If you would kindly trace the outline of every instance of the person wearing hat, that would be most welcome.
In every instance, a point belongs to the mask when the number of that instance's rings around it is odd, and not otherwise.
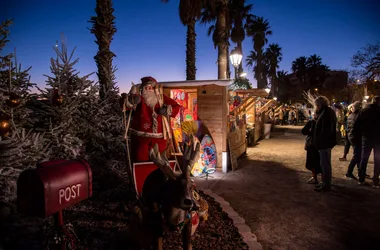
[[[125,109],[134,109],[131,125],[129,129],[131,133],[131,156],[133,162],[143,162],[150,161],[149,154],[150,149],[152,149],[155,144],[158,144],[159,150],[162,154],[166,149],[166,140],[163,135],[163,116],[174,118],[180,110],[181,106],[174,100],[163,94],[162,103],[159,102],[159,96],[155,89],[157,85],[157,81],[152,77],[142,77],[140,87],[138,89],[135,84],[128,95],[124,94],[122,96],[125,101]]]

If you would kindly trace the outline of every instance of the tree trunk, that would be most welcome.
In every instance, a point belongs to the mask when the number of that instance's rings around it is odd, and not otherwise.
[[[196,22],[194,18],[188,26],[187,24],[187,31],[186,52],[186,80],[196,80],[196,39],[195,24]]]
[[[277,97],[275,96],[277,95],[276,90],[275,78],[273,75],[271,78],[271,92],[273,97]]]
[[[227,38],[226,26],[227,28],[226,19],[226,12],[227,8],[223,7],[217,16],[218,19],[216,23],[217,25],[217,29],[219,38],[218,51],[218,79],[227,79],[227,61],[226,61],[228,53],[227,48],[228,43]]]
[[[231,79],[230,63],[229,56],[229,47],[227,43],[227,51],[226,55],[227,73],[226,72],[227,79]]]
[[[258,88],[262,88],[263,89],[267,87],[267,82],[265,78],[264,70],[264,66],[262,52],[260,51],[257,52],[258,55],[257,66],[259,70],[259,79],[257,79],[258,83]]]
[[[239,76],[242,72],[243,74],[243,62],[244,56],[238,68],[238,74]],[[243,56],[242,41],[239,41],[237,44],[237,46]]]
[[[104,99],[106,95],[110,90],[114,88],[115,82],[114,69],[112,65],[113,57],[115,57],[114,53],[110,51],[110,47],[113,36],[116,31],[114,22],[115,18],[113,15],[112,0],[107,0],[103,1],[97,0],[97,4],[95,10],[97,15],[91,18],[90,22],[94,24],[91,29],[91,33],[95,35],[98,46],[98,52],[94,58],[96,62],[98,70],[97,74],[99,79],[99,94],[101,99]]]

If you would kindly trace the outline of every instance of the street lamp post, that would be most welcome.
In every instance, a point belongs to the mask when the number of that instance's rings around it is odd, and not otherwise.
[[[239,78],[238,75],[237,70],[238,72],[238,68],[242,60],[242,54],[239,48],[237,47],[236,47],[231,51],[230,56],[230,60],[235,69],[235,80]]]

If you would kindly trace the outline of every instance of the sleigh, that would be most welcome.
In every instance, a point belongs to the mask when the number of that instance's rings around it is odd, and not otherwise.
[[[134,185],[137,196],[137,198],[140,198],[142,193],[143,186],[147,177],[155,170],[159,168],[152,162],[150,161],[148,162],[139,162],[133,163],[132,172]],[[175,172],[177,165],[177,161],[175,160],[169,160],[171,169]]]

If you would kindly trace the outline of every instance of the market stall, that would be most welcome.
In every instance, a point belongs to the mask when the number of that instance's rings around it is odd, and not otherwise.
[[[235,107],[230,107],[230,115],[236,116],[240,117],[245,116],[246,120],[246,127],[249,132],[248,134],[249,140],[252,139],[254,144],[262,137],[264,129],[264,113],[276,102],[272,99],[266,99],[268,93],[263,89],[240,89],[231,92],[230,95],[234,97],[235,100],[240,98],[241,102],[239,105],[232,105]]]
[[[180,154],[179,146],[182,141],[186,139],[186,135],[183,133],[182,123],[189,121],[194,121],[197,125],[197,129],[196,136],[201,144],[201,160],[198,167],[193,168],[192,174],[196,176],[206,169],[211,168],[220,168],[224,171],[227,171],[228,159],[228,134],[229,130],[228,117],[228,108],[229,104],[228,87],[232,82],[232,80],[206,80],[204,81],[187,81],[165,82],[159,82],[159,86],[164,94],[170,97],[182,105],[183,109],[175,118],[171,119],[171,125],[174,137],[175,150],[174,154]]]

